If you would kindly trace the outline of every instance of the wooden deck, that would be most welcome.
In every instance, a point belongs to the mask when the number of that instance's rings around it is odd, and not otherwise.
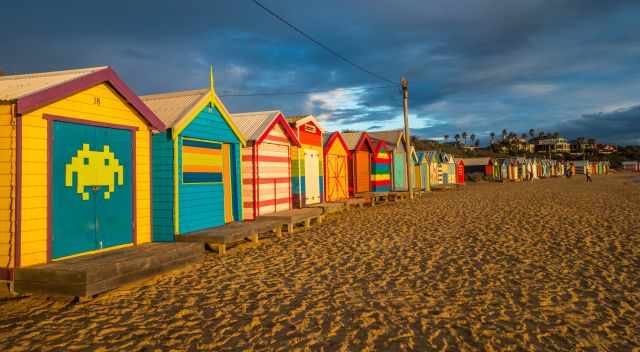
[[[275,218],[259,217],[253,221],[229,223],[223,226],[183,235],[176,236],[176,241],[181,242],[191,242],[202,243],[216,249],[221,256],[226,254],[227,246],[241,242],[248,241],[255,243],[259,243],[259,234],[274,233],[277,237],[281,237],[282,233],[281,229],[284,221]]]
[[[307,207],[312,208],[318,208],[322,209],[323,213],[321,214],[326,215],[342,212],[346,210],[346,206],[345,201],[347,200],[342,200],[340,201],[323,203],[315,204],[307,206]]]
[[[357,192],[356,197],[363,198],[367,199],[370,202],[371,206],[375,206],[376,204],[383,203],[389,201],[389,196],[390,192],[367,192],[365,193],[358,193]]]
[[[187,264],[199,262],[204,258],[204,252],[202,246],[182,243],[150,243],[128,248],[89,255],[58,261],[47,264],[16,269],[14,286],[16,292],[40,294],[51,296],[73,296],[85,298],[120,287],[126,284],[163,273]]]
[[[389,200],[392,201],[396,202],[398,201],[405,200],[409,199],[409,192],[407,191],[400,191],[398,192],[390,192],[389,195]]]
[[[314,207],[316,208],[310,208],[294,209],[275,213],[263,216],[264,217],[277,219],[283,221],[283,226],[285,226],[288,233],[293,233],[297,227],[301,227],[304,231],[310,229],[312,223],[321,224],[324,217],[322,208]]]

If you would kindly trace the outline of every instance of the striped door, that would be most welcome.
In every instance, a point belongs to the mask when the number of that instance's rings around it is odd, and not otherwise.
[[[326,192],[327,201],[335,201],[348,198],[347,175],[347,159],[345,155],[329,154],[326,156],[327,174],[327,188]]]
[[[258,215],[264,215],[279,211],[290,209],[290,168],[289,145],[263,142],[258,147],[258,161],[257,165],[258,175],[258,180],[257,203]]]

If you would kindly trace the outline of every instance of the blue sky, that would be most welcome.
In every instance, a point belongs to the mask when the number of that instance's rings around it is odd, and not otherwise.
[[[524,133],[530,128],[576,136],[596,137],[599,141],[626,144],[640,144],[640,2],[587,0],[524,1],[478,0],[440,1],[410,0],[291,1],[263,0],[264,4],[348,58],[395,82],[405,75],[410,81],[411,128],[422,137],[436,138],[461,132],[475,133],[486,143],[488,134],[505,129]],[[0,68],[12,74],[102,65],[112,65],[138,94],[197,88],[208,85],[208,65],[215,66],[218,92],[231,112],[280,108],[286,114],[312,113],[321,118],[328,129],[364,129],[397,128],[402,125],[400,88],[368,89],[386,84],[359,71],[322,50],[264,12],[250,0],[168,1],[111,1],[107,2],[87,1],[14,1],[1,3],[0,40]],[[249,92],[323,91],[327,92],[286,96],[234,97],[224,95]]]

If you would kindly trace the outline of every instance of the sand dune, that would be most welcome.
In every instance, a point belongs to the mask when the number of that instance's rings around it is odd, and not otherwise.
[[[270,239],[256,247],[241,248],[224,258],[210,255],[204,263],[107,293],[86,304],[69,304],[67,300],[32,297],[0,304],[0,350],[74,350],[97,349],[152,350],[156,349],[199,350],[313,350],[336,351],[377,350],[525,350],[540,351],[598,350],[621,351],[640,347],[640,186],[627,175],[596,177],[591,185],[582,178],[541,180],[533,184],[484,184],[468,186],[464,190],[429,194],[420,200],[354,211],[334,217],[321,227],[280,240]]]

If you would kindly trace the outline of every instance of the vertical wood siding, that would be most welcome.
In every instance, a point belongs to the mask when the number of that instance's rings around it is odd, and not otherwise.
[[[11,112],[12,105],[0,105],[0,268],[13,268],[15,261],[15,183],[16,139],[15,120]]]
[[[393,187],[394,191],[407,191],[406,159],[406,153],[399,150],[405,146],[401,145],[396,148],[396,152],[393,153]]]
[[[356,151],[354,155],[354,162],[355,168],[354,172],[355,180],[355,192],[357,193],[370,191],[370,185],[371,161],[371,154],[367,151]]]
[[[319,176],[317,180],[320,194],[320,200],[323,200],[324,190],[324,181],[322,136],[319,128],[317,128],[315,133],[309,132],[304,129],[306,125],[316,126],[309,122],[306,124],[302,125],[297,128],[296,133],[298,138],[301,143],[301,147],[291,146],[291,178],[292,202],[294,206],[300,208],[306,206],[306,190],[305,159],[304,160],[305,150],[314,150],[318,152],[318,166]]]
[[[107,84],[100,84],[22,116],[23,123],[22,154],[22,166],[23,170],[22,187],[21,222],[21,266],[26,266],[44,263],[47,261],[47,166],[48,150],[47,139],[48,131],[47,127],[48,121],[43,118],[44,113],[84,120],[130,126],[140,128],[135,134],[136,153],[136,207],[137,225],[136,232],[137,244],[151,241],[150,140],[150,132],[144,120]],[[95,102],[99,97],[99,105]]]
[[[184,138],[193,138],[207,141],[223,143],[229,154],[228,164],[230,168],[225,171],[230,182],[226,188],[224,182],[200,184],[184,184],[182,178],[182,173],[178,172],[178,195],[179,233],[183,234],[223,225],[230,220],[240,220],[242,209],[240,170],[239,147],[239,140],[217,109],[207,106],[199,113],[181,133],[178,140],[178,168],[182,171],[182,143]],[[231,194],[225,195],[225,187],[227,191],[231,188]]]
[[[153,215],[153,241],[173,241],[174,237],[174,171],[173,163],[174,159],[174,146],[170,131],[155,134],[152,138],[152,183],[153,205],[152,209]]]

